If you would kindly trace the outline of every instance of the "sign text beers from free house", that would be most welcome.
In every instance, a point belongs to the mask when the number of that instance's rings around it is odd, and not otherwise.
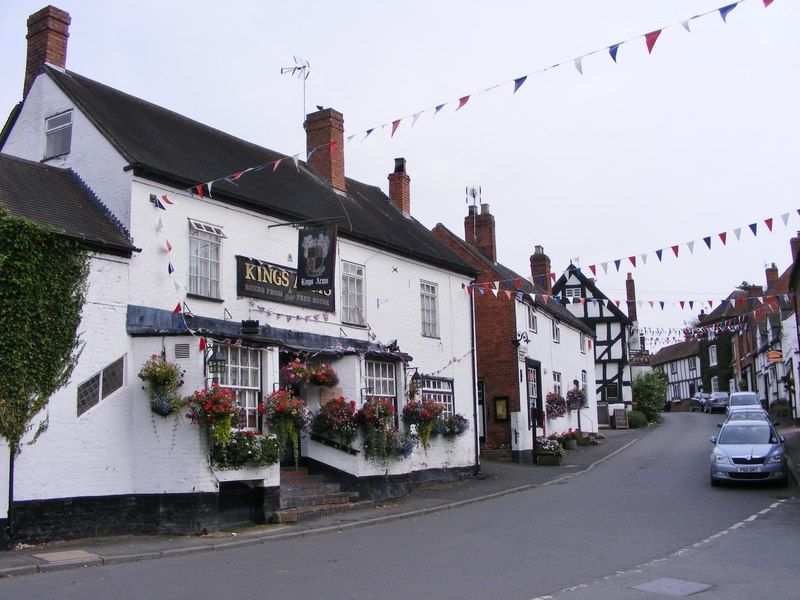
[[[236,256],[237,264],[237,292],[239,296],[250,297],[330,312],[335,312],[335,297],[334,290],[322,292],[318,291],[299,291],[296,286],[298,274],[297,270],[287,267],[248,257]]]

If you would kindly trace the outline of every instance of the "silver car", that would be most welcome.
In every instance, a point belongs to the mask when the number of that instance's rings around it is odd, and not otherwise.
[[[734,392],[730,394],[728,407],[727,407],[726,412],[730,412],[733,410],[746,409],[762,409],[762,404],[757,394],[753,392]]]
[[[710,438],[715,447],[711,455],[710,482],[712,486],[717,486],[724,482],[741,482],[745,483],[771,481],[784,486],[788,486],[788,468],[783,446],[784,438],[778,435],[771,423],[760,420],[731,420],[724,423],[717,437]]]

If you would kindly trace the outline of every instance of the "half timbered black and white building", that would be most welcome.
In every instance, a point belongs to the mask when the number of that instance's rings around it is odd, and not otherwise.
[[[573,314],[595,330],[596,338],[594,350],[595,354],[596,392],[599,425],[608,425],[614,408],[630,408],[632,400],[631,379],[631,371],[629,361],[629,333],[635,322],[610,300],[596,285],[593,279],[585,276],[579,268],[571,264],[553,287],[553,294],[560,296],[562,301]]]

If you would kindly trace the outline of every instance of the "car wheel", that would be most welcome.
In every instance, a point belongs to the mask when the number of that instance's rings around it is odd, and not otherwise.
[[[719,487],[721,484],[721,482],[713,477],[713,475],[710,475],[710,485],[713,487]]]

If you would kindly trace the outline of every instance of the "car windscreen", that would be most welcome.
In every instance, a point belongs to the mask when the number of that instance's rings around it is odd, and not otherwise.
[[[777,438],[773,431],[770,427],[763,425],[736,425],[732,426],[723,427],[718,440],[718,444],[726,445],[745,444],[750,444],[754,445],[763,444],[774,444],[778,443]]]
[[[730,402],[730,406],[740,406],[759,405],[760,407],[760,402],[756,394],[740,394],[731,397]]]
[[[730,420],[768,420],[767,414],[762,411],[747,411],[741,410],[732,412],[730,416]]]

